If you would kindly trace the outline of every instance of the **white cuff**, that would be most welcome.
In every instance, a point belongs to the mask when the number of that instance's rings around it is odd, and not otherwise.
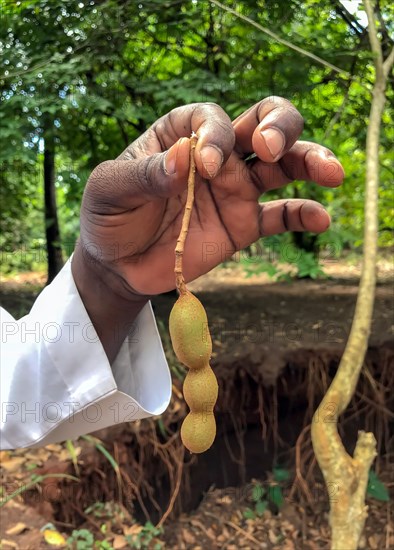
[[[29,314],[17,322],[2,310],[1,365],[1,449],[42,445],[75,437],[122,422],[139,419],[162,413],[168,405],[171,395],[171,378],[150,303],[143,308],[135,322],[132,332],[123,344],[111,368],[106,355],[83,304],[74,282],[69,261],[52,283],[41,292]]]

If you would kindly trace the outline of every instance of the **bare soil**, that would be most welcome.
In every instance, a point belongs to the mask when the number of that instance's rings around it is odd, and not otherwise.
[[[33,450],[18,450],[2,453],[1,473],[3,497],[30,480],[32,475],[59,472],[80,476],[77,492],[69,490],[72,484],[62,480],[52,481],[49,498],[43,484],[13,499],[1,509],[0,548],[51,548],[40,530],[49,520],[66,539],[74,527],[90,529],[97,541],[108,540],[111,548],[137,548],[137,536],[142,547],[192,549],[241,548],[277,550],[324,550],[329,548],[328,502],[318,469],[313,461],[307,427],[312,413],[335,371],[348,336],[355,305],[360,265],[337,262],[324,266],[332,278],[318,281],[304,280],[275,284],[262,275],[246,279],[240,266],[220,267],[189,286],[206,306],[214,343],[213,367],[219,379],[220,397],[217,408],[218,436],[212,449],[200,457],[184,455],[179,442],[179,427],[185,412],[181,391],[180,370],[170,350],[167,328],[168,316],[175,298],[169,295],[158,296],[153,302],[169,363],[173,369],[174,393],[169,409],[158,422],[129,423],[97,435],[119,464],[124,486],[132,491],[120,496],[116,473],[101,452],[84,441],[73,442],[77,457],[73,460],[64,444]],[[394,498],[392,374],[394,370],[393,265],[389,259],[380,262],[373,323],[368,354],[356,396],[343,420],[342,429],[346,445],[351,453],[357,429],[372,429],[377,436],[379,457],[374,468]],[[369,515],[360,548],[380,550],[394,548],[393,504],[368,497]],[[2,282],[0,304],[16,316],[23,315],[44,283],[42,274],[30,274]],[[286,501],[280,510],[270,503],[263,515],[248,519],[248,509],[254,509],[253,488],[257,482],[269,487],[279,484]],[[178,480],[179,493],[161,534],[146,534],[142,527],[149,516],[155,524],[167,509]],[[279,463],[289,470],[290,478],[285,484],[272,481],[272,468]],[[301,454],[300,469],[308,490],[298,483],[294,473],[296,443]],[[85,508],[95,502],[105,505],[104,513],[88,513]]]

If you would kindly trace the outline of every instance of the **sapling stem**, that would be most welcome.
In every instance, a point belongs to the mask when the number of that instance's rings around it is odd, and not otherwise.
[[[185,243],[188,233],[190,221],[194,200],[195,174],[196,170],[195,159],[195,155],[194,155],[197,142],[197,135],[193,132],[190,139],[190,162],[188,178],[187,196],[185,208],[183,216],[181,230],[177,242],[175,250],[175,270],[176,286],[181,296],[182,295],[186,294],[187,290],[183,274],[183,258]]]

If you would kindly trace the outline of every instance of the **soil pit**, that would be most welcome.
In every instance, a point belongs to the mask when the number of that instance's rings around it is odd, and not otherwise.
[[[259,284],[251,281],[235,283],[224,278],[209,281],[206,288],[197,280],[191,287],[207,308],[215,350],[212,365],[219,379],[220,395],[216,411],[218,434],[213,448],[199,457],[185,452],[179,439],[179,428],[186,411],[181,392],[180,370],[168,345],[167,319],[175,298],[168,296],[157,297],[154,304],[169,362],[173,369],[174,392],[170,407],[160,419],[126,424],[95,434],[120,466],[117,472],[99,449],[87,441],[74,442],[79,457],[74,465],[65,446],[53,445],[43,449],[14,451],[8,457],[21,460],[16,470],[2,470],[3,484],[21,483],[33,474],[67,473],[81,477],[81,483],[52,478],[2,509],[2,538],[13,540],[22,549],[20,535],[5,535],[6,530],[15,519],[15,506],[33,505],[42,522],[52,521],[60,531],[68,532],[75,527],[86,527],[103,539],[100,527],[103,521],[111,523],[109,532],[120,538],[139,521],[143,524],[148,518],[155,523],[166,515],[165,534],[157,537],[169,548],[214,548],[329,549],[328,506],[326,493],[312,455],[308,427],[313,413],[336,371],[349,332],[357,289],[351,281],[298,282],[291,285]],[[358,428],[373,431],[378,441],[379,458],[373,467],[391,492],[394,486],[392,462],[393,444],[393,411],[394,354],[392,334],[393,295],[389,284],[378,285],[373,328],[368,352],[356,394],[341,422],[341,430],[348,450],[352,453]],[[370,513],[361,547],[381,549],[394,547],[390,504],[369,499]],[[260,517],[248,518],[248,510],[254,509],[253,492],[256,484],[262,485],[268,494],[272,487],[279,486],[286,503],[279,508],[269,499],[267,509]],[[114,508],[109,518],[86,511],[97,503]],[[289,480],[276,482],[271,475],[275,466],[289,468]],[[32,522],[29,535],[36,533],[36,525]]]

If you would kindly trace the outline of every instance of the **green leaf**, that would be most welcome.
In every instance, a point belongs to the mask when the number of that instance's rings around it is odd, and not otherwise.
[[[262,500],[258,502],[257,502],[255,506],[255,510],[257,515],[260,516],[262,516],[268,506],[268,502],[266,501],[262,501]]]
[[[287,469],[281,468],[274,468],[273,471],[273,477],[276,482],[287,481],[290,479],[290,473]]]
[[[269,498],[273,504],[275,504],[279,509],[283,506],[284,500],[282,490],[280,486],[278,485],[274,485],[270,487],[269,494]]]
[[[253,487],[252,494],[252,499],[256,502],[260,501],[264,495],[265,494],[265,490],[263,486],[262,485],[258,483]]]
[[[370,470],[368,479],[367,490],[367,495],[370,497],[380,501],[386,502],[390,501],[389,493],[386,487],[373,470]]]
[[[247,519],[255,519],[255,514],[253,510],[249,508],[247,508],[243,513],[244,518]]]

